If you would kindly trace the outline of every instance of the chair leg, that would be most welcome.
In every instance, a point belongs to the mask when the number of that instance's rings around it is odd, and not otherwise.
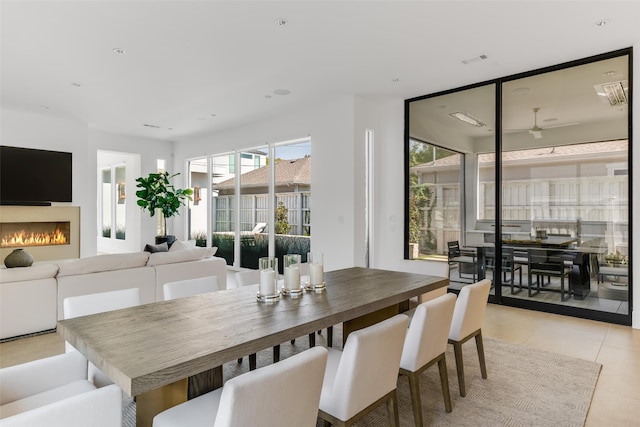
[[[454,352],[456,363],[457,374],[458,378],[459,390],[460,394],[462,397],[466,396],[466,391],[464,377],[463,357],[462,352],[462,343],[458,341],[453,342]]]
[[[399,414],[398,409],[397,394],[395,389],[391,397],[387,402],[387,407],[389,415],[389,422],[392,427],[400,427],[399,420]]]
[[[450,393],[447,368],[446,363],[446,357],[443,356],[438,362],[438,366],[440,375],[442,389],[446,412],[452,412],[452,407]]]
[[[485,360],[484,353],[483,342],[481,330],[479,330],[475,338],[478,355],[482,378],[487,380],[487,373]]]
[[[328,347],[332,347],[333,339],[333,326],[329,326],[327,329],[327,345]]]
[[[257,354],[255,353],[249,355],[249,368],[251,371],[256,369],[257,361]]]
[[[419,379],[419,375],[414,372],[408,374],[410,393],[411,396],[414,420],[416,427],[423,427],[422,409],[422,405],[421,401]]]
[[[315,334],[316,333],[311,333],[307,336],[309,336],[309,346],[310,348],[315,346],[316,345]]]
[[[273,347],[273,362],[275,363],[279,362],[280,358],[280,345],[277,345]]]
[[[240,364],[242,363],[243,359],[244,358],[238,358],[237,363]]]

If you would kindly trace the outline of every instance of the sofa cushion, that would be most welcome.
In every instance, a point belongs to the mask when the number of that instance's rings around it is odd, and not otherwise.
[[[162,243],[153,245],[151,244],[146,244],[144,248],[145,253],[146,252],[152,253],[161,252],[168,252],[169,249],[167,241]]]
[[[193,248],[173,252],[159,253],[152,253],[149,257],[147,264],[148,266],[152,266],[198,260],[211,257],[216,253],[218,247],[209,248],[195,247]]]
[[[48,263],[43,263],[41,264],[34,264],[29,267],[6,268],[0,269],[0,283],[16,282],[33,280],[51,278],[55,277],[59,269],[58,264]]]
[[[169,249],[169,252],[175,252],[195,248],[195,240],[184,241],[176,240],[174,242]]]
[[[37,408],[74,396],[97,389],[92,383],[87,380],[78,380],[65,385],[49,390],[21,399],[5,404],[0,407],[0,418],[5,418]]]
[[[149,252],[138,252],[134,253],[112,254],[95,256],[82,259],[63,261],[59,263],[59,269],[57,277],[61,277],[107,271],[127,269],[145,266],[149,258]]]

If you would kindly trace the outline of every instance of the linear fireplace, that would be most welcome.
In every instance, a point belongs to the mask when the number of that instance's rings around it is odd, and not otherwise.
[[[79,258],[79,208],[63,206],[42,207],[22,206],[1,206],[0,211],[0,251],[2,259],[15,248],[23,248],[31,254],[35,261],[43,261],[60,259]]]

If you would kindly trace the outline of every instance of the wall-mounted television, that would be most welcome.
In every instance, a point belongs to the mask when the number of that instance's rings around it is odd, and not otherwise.
[[[48,205],[52,202],[72,202],[72,153],[5,146],[0,146],[0,204],[7,205]]]

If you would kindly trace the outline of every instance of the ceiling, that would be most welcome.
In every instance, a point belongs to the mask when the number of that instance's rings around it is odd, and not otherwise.
[[[0,89],[1,107],[80,120],[91,128],[121,134],[172,141],[240,126],[344,95],[387,96],[404,99],[544,67],[640,44],[640,2],[636,1],[327,1],[58,1],[0,0],[1,48]],[[533,117],[530,105],[521,105],[527,116],[513,123],[518,127],[530,127]],[[594,25],[604,19],[608,25]],[[283,18],[287,25],[276,24]],[[127,51],[119,55],[113,49]]]

